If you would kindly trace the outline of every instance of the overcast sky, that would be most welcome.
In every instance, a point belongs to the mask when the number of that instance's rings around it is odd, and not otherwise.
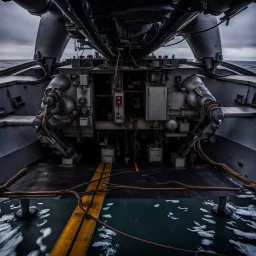
[[[35,41],[40,17],[31,15],[12,1],[4,3],[0,0],[0,59],[29,59],[33,58]],[[223,24],[220,25],[220,30],[222,41],[224,59],[229,60],[252,60],[256,61],[256,4],[251,4],[248,9],[247,9],[232,19],[228,27]],[[162,48],[155,52],[155,54],[167,55],[171,56],[173,53],[179,58],[193,58],[192,52],[185,41],[175,46],[166,48]],[[76,54],[74,51],[74,43],[71,39],[62,58],[69,58]],[[178,38],[171,42],[179,41],[179,38]]]

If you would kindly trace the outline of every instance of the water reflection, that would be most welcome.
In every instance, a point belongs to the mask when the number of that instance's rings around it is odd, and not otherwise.
[[[0,199],[0,256],[7,256],[23,255],[34,256],[42,256],[47,255],[50,251],[61,232],[64,224],[68,220],[77,202],[74,200],[32,200],[31,206],[36,206],[38,210],[37,216],[28,220],[16,220],[15,213],[20,207],[18,200]],[[55,223],[60,211],[62,217],[59,223]],[[66,206],[68,208],[63,211],[63,210]],[[53,211],[54,216],[51,215]]]
[[[256,201],[254,195],[250,194],[231,199],[227,206],[233,210],[233,215],[229,218],[222,218],[214,216],[211,212],[211,208],[217,200],[213,199],[170,199],[166,200],[158,199],[125,199],[105,200],[100,219],[111,225],[130,234],[143,238],[161,243],[194,250],[202,250],[213,251],[229,255],[238,255],[242,253],[249,256],[256,255]],[[16,220],[15,213],[19,207],[18,200],[0,199],[0,256],[19,255],[39,256],[48,254],[54,245],[76,204],[76,200],[33,200],[31,205],[36,205],[38,209],[37,217],[24,221]],[[139,243],[134,246],[134,242],[104,227],[97,225],[89,250],[88,255],[142,255],[144,252],[153,255],[160,253],[158,248]],[[160,255],[170,255],[169,250],[162,250]],[[184,237],[189,238],[184,244]]]

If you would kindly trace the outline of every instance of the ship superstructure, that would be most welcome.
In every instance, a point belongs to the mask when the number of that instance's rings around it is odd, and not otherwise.
[[[49,197],[59,194],[72,195],[69,189],[83,182],[98,181],[97,186],[87,187],[87,191],[94,191],[96,195],[87,197],[83,200],[88,212],[94,199],[104,200],[105,195],[115,197],[175,197],[220,196],[220,204],[213,211],[221,215],[232,214],[225,208],[226,196],[241,192],[240,183],[235,183],[211,166],[222,167],[227,175],[247,184],[248,188],[255,190],[255,186],[251,179],[256,147],[254,127],[256,111],[256,75],[252,72],[224,62],[218,25],[231,22],[233,17],[248,7],[254,1],[184,1],[138,1],[120,2],[116,1],[40,0],[36,1],[14,0],[32,14],[41,16],[35,49],[35,61],[0,72],[0,136],[1,140],[0,157],[0,178],[2,182],[14,175],[25,165],[29,165],[29,173],[17,181],[17,177],[2,188],[2,196],[25,198],[42,195],[44,190]],[[182,36],[190,46],[195,58],[195,62],[166,56],[156,56],[152,53],[160,47],[170,45],[176,36]],[[75,39],[79,50],[96,49],[95,55],[77,57],[64,61],[59,61],[70,38]],[[28,200],[21,201],[24,207],[19,216],[29,216]],[[61,237],[52,254],[61,253]],[[118,176],[124,168],[134,173]],[[61,254],[77,250],[70,245]],[[146,172],[151,172],[151,178],[147,179],[142,175]],[[98,218],[99,211],[92,216]],[[171,183],[176,185],[172,188],[168,187]],[[222,14],[219,24],[217,17]],[[226,162],[227,166],[216,162]],[[240,173],[247,173],[247,178]],[[22,170],[22,175],[28,170]]]

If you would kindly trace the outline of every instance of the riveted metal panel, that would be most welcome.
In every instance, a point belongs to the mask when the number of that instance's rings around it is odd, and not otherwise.
[[[157,121],[166,120],[167,106],[167,87],[163,86],[147,86],[146,89],[146,120],[151,121]]]

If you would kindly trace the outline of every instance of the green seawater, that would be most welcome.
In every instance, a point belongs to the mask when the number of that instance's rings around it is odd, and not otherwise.
[[[105,199],[100,218],[108,224],[129,234],[148,240],[167,245],[192,250],[203,250],[221,253],[228,255],[256,255],[256,201],[253,195],[246,195],[242,198],[232,197],[227,206],[233,210],[233,215],[228,218],[215,217],[211,211],[212,205],[217,202],[217,198],[203,199],[199,198],[165,199]],[[18,200],[7,200],[0,201],[0,255],[27,255],[31,256],[46,255],[50,252],[78,202],[72,199],[50,200],[49,199],[31,200],[31,205],[38,208],[38,214],[33,218],[25,221],[17,220],[13,214],[20,208]],[[190,255],[183,253],[172,251],[143,243],[127,238],[97,224],[87,255]]]

